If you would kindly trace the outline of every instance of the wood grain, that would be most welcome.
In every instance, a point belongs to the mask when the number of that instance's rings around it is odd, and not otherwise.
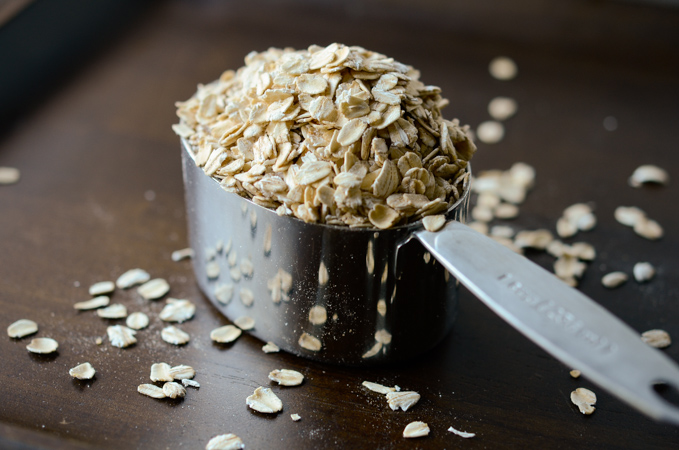
[[[587,270],[580,288],[640,332],[661,327],[679,340],[679,247],[676,179],[668,187],[629,188],[625,180],[638,165],[653,162],[677,177],[678,153],[679,82],[676,70],[679,18],[675,11],[609,3],[565,2],[567,25],[584,14],[618,31],[635,15],[643,20],[631,27],[627,51],[609,54],[610,41],[597,33],[578,32],[580,53],[562,29],[560,47],[553,28],[544,42],[523,28],[515,40],[494,38],[492,24],[482,21],[486,1],[456,12],[444,7],[432,27],[429,21],[442,2],[426,2],[427,15],[398,2],[383,21],[378,14],[387,2],[332,4],[324,2],[253,2],[169,1],[156,4],[148,15],[0,137],[0,165],[20,168],[23,176],[17,185],[0,186],[0,299],[3,327],[20,318],[30,318],[40,325],[38,336],[55,338],[60,344],[57,356],[30,355],[25,348],[29,339],[0,338],[0,448],[203,448],[212,435],[233,432],[251,449],[416,448],[677,448],[679,429],[651,421],[585,380],[571,380],[569,370],[525,339],[464,290],[455,329],[436,349],[404,364],[369,369],[318,364],[285,354],[263,354],[260,341],[246,335],[230,346],[214,345],[208,331],[229,322],[214,311],[198,290],[188,261],[171,262],[171,251],[187,246],[179,143],[169,126],[176,122],[173,102],[189,98],[197,84],[212,81],[225,69],[240,67],[247,52],[274,46],[299,47],[341,41],[380,51],[421,69],[423,81],[441,86],[451,103],[446,113],[474,126],[488,118],[487,102],[498,94],[514,97],[520,106],[517,116],[509,120],[503,143],[479,146],[474,170],[506,169],[517,160],[537,168],[538,180],[514,224],[517,228],[551,227],[566,206],[581,201],[594,202],[599,223],[595,229],[576,238],[595,245],[599,255]],[[184,348],[173,347],[159,339],[161,302],[144,302],[133,290],[116,292],[112,300],[152,316],[151,327],[138,333],[139,344],[124,350],[111,347],[104,336],[110,322],[72,308],[73,303],[88,299],[87,287],[97,281],[113,279],[134,266],[169,280],[174,297],[192,299],[198,306],[196,317],[182,326],[193,338]],[[147,382],[152,362],[193,365],[202,388],[189,388],[185,400],[155,400],[137,394],[136,385]],[[271,386],[266,374],[279,367],[304,372],[307,381],[300,387],[272,387],[284,403],[283,413],[272,417],[250,411],[244,402],[257,386]],[[659,242],[645,241],[614,221],[613,210],[620,205],[638,205],[664,226],[667,235]],[[382,397],[361,387],[363,379],[419,391],[423,400],[408,412],[391,412]],[[657,279],[642,285],[632,281],[617,290],[605,290],[598,280],[610,270],[630,270],[641,259],[658,267]],[[501,53],[516,59],[520,75],[510,83],[494,80],[487,74],[488,61]],[[569,401],[569,392],[581,386],[593,389],[599,397],[595,414],[584,418]],[[403,427],[414,419],[429,423],[431,436],[413,441],[402,438]],[[88,360],[98,372],[92,381],[71,380],[67,369]],[[538,20],[546,2],[526,2],[522,21]],[[659,35],[671,38],[657,50],[646,52],[645,36],[652,43]],[[547,14],[537,30],[558,27],[558,14]],[[467,441],[446,431],[449,426],[478,434]],[[617,118],[618,129],[607,132],[602,124],[607,115]],[[664,353],[679,362],[679,346],[672,345]],[[539,254],[528,255],[547,267],[552,258]],[[303,416],[297,424],[289,418],[292,412]]]

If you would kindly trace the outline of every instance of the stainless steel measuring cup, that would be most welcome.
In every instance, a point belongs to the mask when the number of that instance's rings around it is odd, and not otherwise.
[[[194,251],[193,267],[199,287],[215,306],[232,321],[246,315],[256,322],[251,333],[263,341],[271,341],[290,353],[325,362],[358,365],[383,363],[406,359],[432,348],[448,333],[455,318],[458,280],[513,327],[570,367],[579,369],[587,378],[653,418],[679,424],[679,409],[663,400],[652,387],[659,382],[679,388],[679,365],[641,341],[638,334],[603,308],[534,263],[464,225],[469,198],[468,190],[446,214],[449,223],[437,233],[426,232],[420,222],[387,230],[363,229],[305,223],[295,218],[284,217],[224,190],[195,164],[188,143],[182,139],[182,155],[190,244]]]

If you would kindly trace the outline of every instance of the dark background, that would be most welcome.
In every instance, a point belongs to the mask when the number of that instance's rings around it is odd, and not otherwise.
[[[245,335],[230,348],[212,345],[208,331],[228,322],[209,306],[196,287],[189,262],[172,263],[170,253],[187,245],[178,139],[172,132],[175,101],[190,98],[197,84],[212,81],[225,69],[240,67],[249,50],[341,42],[379,51],[420,69],[424,83],[439,85],[451,103],[444,113],[474,127],[488,118],[487,103],[498,94],[517,99],[519,112],[506,122],[506,138],[499,144],[479,146],[473,169],[506,169],[519,160],[537,168],[537,183],[512,225],[519,229],[553,228],[563,209],[576,202],[592,202],[599,221],[595,229],[567,241],[590,241],[599,253],[586,272],[579,288],[640,332],[660,327],[679,339],[679,247],[676,179],[665,187],[630,188],[626,179],[639,164],[657,164],[676,178],[679,161],[679,11],[671,2],[545,1],[300,1],[40,1],[23,3],[0,24],[0,165],[20,168],[23,177],[17,185],[0,186],[0,304],[4,326],[24,317],[40,323],[39,336],[51,336],[61,343],[57,357],[39,357],[24,350],[28,340],[0,339],[0,448],[202,448],[213,435],[231,432],[242,437],[248,448],[677,448],[679,429],[653,422],[584,379],[571,380],[569,370],[512,329],[463,289],[455,330],[433,351],[402,365],[365,369],[317,364],[285,354],[263,354],[260,341]],[[139,344],[126,350],[93,343],[109,325],[91,312],[75,313],[71,304],[86,299],[89,284],[112,278],[135,266],[170,281],[173,297],[192,299],[199,307],[195,318],[183,326],[193,339],[184,349],[160,341],[158,319],[139,334]],[[202,386],[177,403],[139,396],[135,386],[147,381],[152,362],[193,365]],[[268,371],[284,367],[302,371],[308,379],[301,388],[273,388],[284,402],[284,412],[275,417],[264,417],[246,408],[244,399],[259,385],[269,386]],[[665,237],[656,243],[643,239],[613,220],[613,210],[620,205],[641,207],[665,228]],[[391,412],[382,397],[361,387],[363,379],[419,391],[423,399],[409,412]],[[636,261],[651,261],[659,271],[654,281],[641,285],[632,280],[614,291],[601,287],[600,276],[615,269],[630,272]],[[515,59],[520,73],[514,81],[497,81],[488,74],[488,61],[501,54]],[[585,418],[569,401],[569,392],[583,385],[598,395],[597,412]],[[132,292],[117,292],[111,301],[157,315],[163,302],[144,303]],[[68,368],[89,360],[98,371],[93,382],[76,382],[68,376]],[[431,436],[409,441],[400,436],[405,425],[414,419],[428,422]],[[449,426],[478,434],[467,441],[446,431]],[[553,259],[537,252],[528,256],[549,268]],[[615,116],[618,129],[606,131],[603,120]],[[663,352],[679,362],[677,344]],[[303,421],[292,423],[290,413],[300,413]]]

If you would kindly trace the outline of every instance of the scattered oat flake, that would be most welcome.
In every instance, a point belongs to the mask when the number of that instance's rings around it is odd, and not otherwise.
[[[178,383],[174,382],[166,382],[163,386],[162,390],[166,397],[172,398],[172,399],[185,397],[186,393],[185,387]]]
[[[58,344],[56,340],[49,338],[34,338],[26,347],[29,351],[33,353],[44,354],[48,354],[53,352],[57,350]]]
[[[503,121],[508,119],[514,116],[518,108],[517,102],[514,99],[506,97],[494,97],[490,102],[488,106],[488,111],[492,118],[499,121]]]
[[[510,58],[505,56],[499,56],[492,59],[489,65],[489,71],[492,77],[499,80],[511,80],[517,76],[518,70],[516,63]]]
[[[163,363],[155,363],[151,365],[150,379],[155,382],[161,382],[174,381],[174,379],[170,373],[170,365],[166,363],[162,362]]]
[[[142,384],[138,386],[137,391],[142,394],[154,398],[160,399],[166,397],[163,389],[159,387],[152,384]]]
[[[315,325],[320,325],[324,324],[327,320],[327,311],[325,307],[320,305],[316,305],[311,307],[309,311],[308,318],[309,322]]]
[[[669,184],[669,174],[663,169],[654,165],[642,165],[635,170],[628,181],[629,185],[633,187],[640,187],[644,184],[649,183],[653,183],[665,185]]]
[[[622,224],[628,226],[632,227],[638,222],[646,217],[646,213],[642,210],[634,206],[630,207],[620,206],[615,209],[614,216],[617,221]]]
[[[255,321],[252,317],[248,316],[240,316],[234,320],[234,324],[242,330],[245,331],[253,329],[255,325]]]
[[[77,303],[73,305],[75,309],[80,310],[88,310],[100,308],[109,305],[110,299],[108,296],[101,295],[89,300]]]
[[[161,338],[166,342],[176,345],[183,345],[189,342],[190,338],[189,334],[181,330],[174,326],[170,326],[165,328],[161,332]]]
[[[183,378],[185,379],[181,379],[182,384],[186,387],[200,388],[200,383],[196,382],[195,380],[189,379]]]
[[[654,220],[647,218],[643,218],[634,224],[633,228],[634,232],[640,236],[650,240],[654,240],[659,239],[664,236],[664,231],[660,224]]]
[[[280,349],[275,343],[271,342],[267,342],[262,348],[262,351],[266,353],[276,353],[280,351]]]
[[[220,273],[220,267],[218,262],[216,261],[211,261],[206,264],[206,265],[205,269],[207,278],[210,279],[215,279],[219,277]]]
[[[246,288],[242,288],[240,291],[240,298],[242,303],[247,307],[249,307],[253,305],[254,301],[254,294],[251,289]]]
[[[651,346],[657,348],[663,348],[667,347],[671,344],[671,340],[670,336],[666,331],[658,329],[652,329],[654,330],[649,330],[641,334],[642,341]]]
[[[404,391],[400,392],[388,392],[386,395],[389,407],[393,410],[398,410],[399,408],[404,411],[406,411],[411,407],[417,403],[421,397],[417,392],[411,391]]]
[[[21,338],[37,332],[38,331],[38,327],[37,323],[31,320],[25,319],[20,319],[8,326],[7,331],[9,337],[14,338]]]
[[[476,134],[479,140],[487,144],[492,144],[500,142],[503,138],[505,133],[503,124],[501,122],[493,121],[485,121],[478,125],[476,132]]]
[[[183,365],[179,365],[170,368],[168,372],[171,377],[175,380],[192,379],[196,374],[195,370],[191,366]]]
[[[144,328],[148,326],[149,322],[149,318],[145,313],[141,312],[134,312],[127,317],[126,322],[126,326],[130,328],[135,330],[139,330]]]
[[[592,414],[595,410],[595,406],[597,399],[595,393],[588,389],[584,388],[578,388],[570,393],[570,398],[572,403],[576,405],[579,409],[581,413],[587,415]]]
[[[242,333],[241,329],[233,325],[226,325],[213,330],[210,333],[210,338],[214,341],[220,343],[229,343],[235,341]]]
[[[116,281],[116,286],[121,289],[128,289],[136,285],[140,284],[145,283],[150,280],[150,274],[147,272],[139,268],[135,268],[127,271],[120,276]]]
[[[634,277],[637,282],[641,283],[649,281],[654,277],[656,272],[654,267],[651,263],[647,262],[639,262],[634,265],[633,269],[633,273]]]
[[[303,348],[312,351],[317,352],[321,350],[322,346],[321,341],[317,338],[305,332],[303,332],[298,341],[298,344]]]
[[[136,331],[129,328],[125,326],[119,325],[115,325],[107,327],[107,331],[108,337],[112,345],[119,348],[125,348],[136,343],[137,341],[136,336]]]
[[[127,317],[127,310],[125,306],[121,304],[114,304],[97,310],[97,315],[102,318],[109,319],[119,319]]]
[[[184,259],[193,258],[194,254],[194,252],[192,248],[184,248],[184,249],[173,251],[171,255],[171,259],[176,262],[180,261]]]
[[[234,434],[229,433],[216,436],[211,439],[206,446],[206,450],[239,450],[245,448],[243,441],[239,437]]]
[[[18,182],[20,178],[20,173],[19,169],[12,167],[0,166],[0,185],[7,185],[14,184]]]
[[[251,396],[247,396],[246,402],[247,406],[256,411],[263,413],[276,413],[282,410],[283,406],[281,401],[273,392],[270,388],[258,387]]]
[[[571,377],[576,379],[580,377],[581,376],[581,372],[578,370],[574,369],[569,372],[569,373]]]
[[[270,372],[268,376],[270,380],[277,382],[279,385],[290,386],[297,386],[303,383],[304,377],[301,373],[293,370],[287,369],[277,369]]]
[[[603,276],[601,281],[603,286],[612,289],[617,287],[623,284],[628,280],[628,276],[626,273],[619,271],[614,271],[616,272],[611,272]]]
[[[297,422],[301,420],[301,416],[298,414],[291,414],[291,419],[295,422]]]
[[[160,278],[156,278],[145,283],[138,287],[137,291],[144,299],[149,300],[154,300],[158,299],[162,297],[170,291],[170,287],[166,280]]]
[[[100,337],[96,337],[95,342],[96,345],[101,345],[103,343],[103,339]]]
[[[85,380],[93,378],[96,372],[92,365],[88,362],[86,362],[70,369],[69,374],[73,377],[78,379]]]
[[[382,349],[383,345],[383,343],[378,341],[366,352],[362,355],[362,358],[365,359],[370,358],[377,355]]]
[[[394,392],[396,388],[390,387],[389,387],[376,383],[368,381],[363,381],[362,384],[363,386],[372,391],[375,392],[382,394],[386,394],[390,392]]]
[[[448,428],[448,431],[453,433],[461,437],[466,438],[472,438],[476,436],[476,434],[462,431],[456,429],[451,426],[451,427]]]
[[[413,421],[406,426],[403,432],[403,437],[408,438],[415,438],[427,436],[431,432],[427,424],[423,422],[419,421]]]
[[[184,299],[167,298],[167,303],[164,307],[159,316],[161,320],[168,322],[176,322],[181,323],[193,318],[196,308],[195,304],[188,300]]]
[[[98,296],[111,293],[115,290],[115,284],[111,281],[103,281],[93,284],[89,289],[89,294],[93,296]]]

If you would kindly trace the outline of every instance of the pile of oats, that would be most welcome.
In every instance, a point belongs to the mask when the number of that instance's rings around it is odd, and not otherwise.
[[[235,71],[226,71],[214,82],[201,86],[191,99],[177,104],[180,123],[173,126],[174,131],[189,142],[197,164],[226,190],[247,198],[282,215],[292,215],[305,221],[349,226],[386,228],[442,212],[460,198],[468,183],[467,165],[476,148],[468,133],[468,127],[441,117],[441,110],[449,102],[440,96],[440,88],[422,84],[417,70],[378,53],[361,48],[334,43],[326,47],[310,46],[307,50],[275,49],[246,55],[245,66]]]

